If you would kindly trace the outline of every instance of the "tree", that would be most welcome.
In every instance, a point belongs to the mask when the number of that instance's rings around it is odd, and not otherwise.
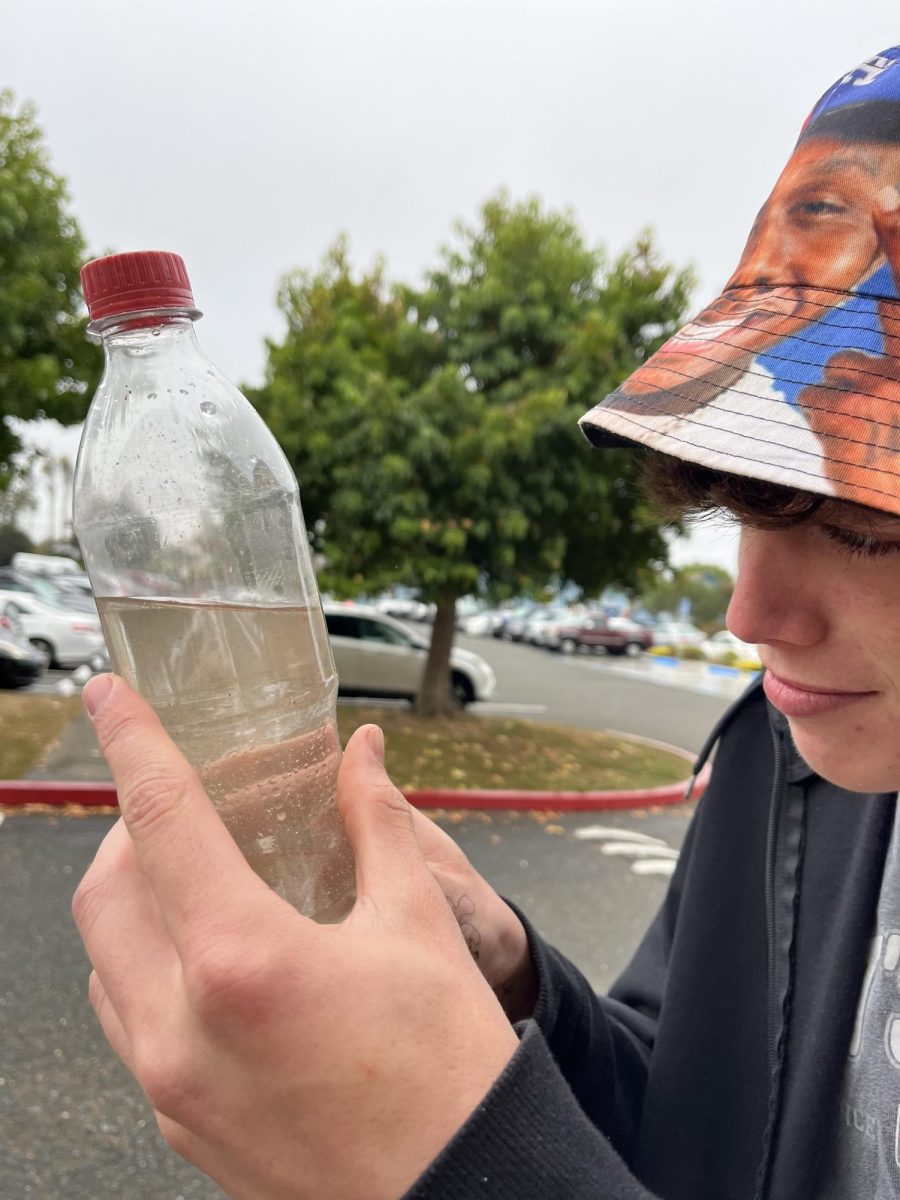
[[[14,555],[20,552],[30,552],[33,547],[31,539],[21,530],[11,525],[0,524],[0,566],[6,566],[10,564]]]
[[[0,92],[0,351],[0,493],[6,490],[15,474],[15,456],[21,444],[5,418],[12,416],[28,420],[46,416],[70,425],[83,418],[99,365],[98,354],[85,342],[85,319],[79,291],[79,269],[86,250],[77,223],[69,211],[65,181],[51,170],[33,108],[26,103],[18,107],[10,90]]]
[[[322,582],[337,591],[379,590],[391,582],[411,583],[437,610],[419,702],[422,712],[446,709],[456,601],[462,595],[483,590],[497,596],[533,592],[555,580],[596,590],[608,583],[632,584],[647,561],[666,558],[657,521],[636,493],[633,457],[621,452],[591,453],[576,420],[678,325],[691,279],[657,262],[648,236],[614,262],[586,246],[571,216],[544,211],[537,200],[517,204],[502,195],[485,204],[478,227],[458,227],[458,239],[422,289],[388,287],[381,266],[357,280],[349,268],[343,243],[334,248],[317,274],[299,273],[287,279],[279,298],[289,329],[282,345],[269,344],[266,386],[254,397],[297,470],[314,545],[327,559]]]
[[[656,576],[641,592],[640,598],[647,609],[653,613],[667,612],[677,616],[683,599],[689,601],[691,620],[712,632],[722,627],[735,583],[728,571],[716,565],[699,563],[684,566]]]

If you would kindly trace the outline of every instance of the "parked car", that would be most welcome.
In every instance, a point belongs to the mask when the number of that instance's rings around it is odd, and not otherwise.
[[[571,627],[577,626],[583,621],[590,618],[591,614],[582,606],[578,606],[556,610],[551,617],[541,622],[536,629],[535,644],[555,651],[560,649],[560,642],[562,631]]]
[[[417,599],[388,596],[379,598],[375,603],[377,610],[395,618],[416,621],[434,620],[434,605],[430,606]]]
[[[58,575],[54,577],[53,582],[62,592],[70,592],[93,598],[93,591],[88,576],[82,573],[67,575]]]
[[[343,694],[415,699],[418,693],[429,646],[397,620],[374,610],[357,605],[324,605],[324,612],[339,679],[339,690]],[[473,701],[489,699],[496,689],[496,677],[487,662],[477,654],[454,647],[450,660],[452,697],[457,705],[463,706]]]
[[[492,636],[495,628],[504,618],[505,614],[500,610],[491,609],[477,612],[470,612],[458,618],[457,625],[460,631],[470,636]]]
[[[757,664],[760,669],[762,666],[756,646],[745,642],[738,638],[729,630],[725,629],[714,634],[703,642],[700,647],[705,657],[714,662],[729,654],[733,654],[743,662]]]
[[[706,639],[706,635],[694,625],[688,622],[663,622],[653,628],[653,640],[656,645],[669,647],[673,649],[681,649],[687,647],[700,648]]]
[[[0,687],[10,689],[24,687],[38,680],[46,671],[48,663],[47,656],[31,645],[26,634],[18,607],[14,601],[0,602]]]
[[[572,653],[580,649],[602,650],[608,653],[636,657],[652,645],[653,636],[649,630],[635,622],[624,619],[597,614],[592,617],[584,618],[576,624],[561,628],[559,635],[559,648],[564,653]]]
[[[521,641],[524,635],[526,622],[539,607],[535,602],[526,601],[514,607],[504,611],[502,622],[494,629],[493,636],[499,638],[516,641]]]
[[[20,613],[22,623],[30,643],[45,654],[51,666],[74,667],[106,657],[105,643],[99,618],[95,613],[84,613],[54,605],[28,592],[5,591],[0,588],[0,602],[13,600]]]
[[[68,577],[58,576],[51,578],[35,575],[4,566],[0,571],[0,591],[14,593],[24,593],[33,595],[55,606],[67,608],[76,611],[97,614],[96,605],[89,590],[86,595],[81,589],[73,589],[63,582]]]

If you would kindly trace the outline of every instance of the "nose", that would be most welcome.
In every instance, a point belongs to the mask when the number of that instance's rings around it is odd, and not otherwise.
[[[743,528],[740,537],[738,577],[726,617],[727,626],[735,636],[750,644],[810,647],[822,641],[828,633],[828,580],[821,578],[822,558],[811,544],[808,530],[798,527],[793,529],[769,531]]]
[[[736,273],[729,286],[789,284],[797,282],[793,252],[796,239],[790,237],[784,214],[770,201],[759,213]]]

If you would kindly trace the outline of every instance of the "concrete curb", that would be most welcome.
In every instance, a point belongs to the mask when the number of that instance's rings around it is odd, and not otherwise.
[[[460,809],[578,812],[631,809],[674,805],[684,802],[688,780],[676,784],[654,788],[617,791],[574,792],[495,790],[411,789],[404,793],[410,804],[419,809],[451,808]],[[0,807],[42,806],[61,808],[68,806],[113,809],[118,805],[115,784],[98,782],[14,780],[0,782]],[[708,783],[710,769],[707,765],[698,777],[691,793],[692,800],[699,798]]]

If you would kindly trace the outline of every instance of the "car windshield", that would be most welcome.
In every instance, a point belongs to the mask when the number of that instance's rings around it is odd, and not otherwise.
[[[44,578],[35,576],[29,582],[34,593],[44,602],[60,608],[65,607],[66,596],[53,584]]]

